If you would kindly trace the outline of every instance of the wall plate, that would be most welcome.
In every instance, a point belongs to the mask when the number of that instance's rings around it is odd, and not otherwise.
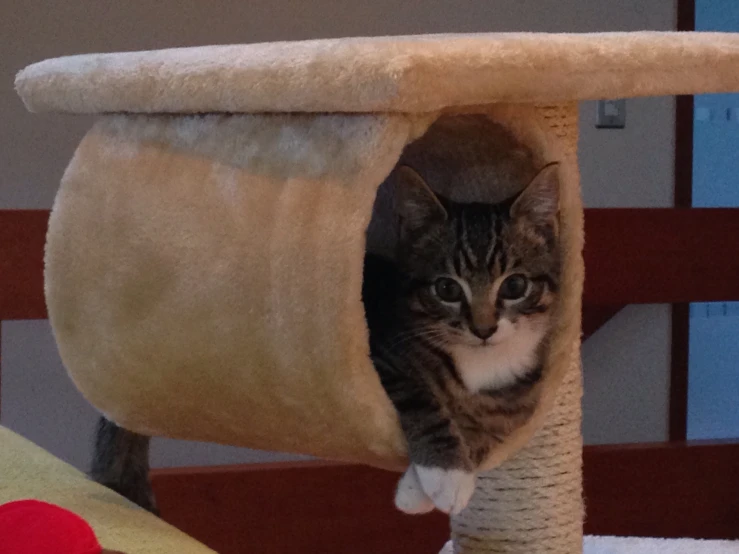
[[[616,100],[600,100],[597,102],[596,123],[596,128],[602,128],[621,129],[625,127],[626,119],[626,103],[625,99],[618,99]]]

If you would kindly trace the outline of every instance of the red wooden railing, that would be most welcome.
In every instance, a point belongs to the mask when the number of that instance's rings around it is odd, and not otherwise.
[[[617,307],[628,304],[739,300],[739,213],[738,209],[586,209],[585,228],[586,242],[584,254],[586,269],[584,297],[586,327],[595,326]],[[43,293],[43,249],[49,212],[41,210],[0,210],[0,319],[42,319],[46,317]]]
[[[238,554],[256,549],[262,554],[284,554],[288,552],[314,552],[324,554],[396,554],[400,552],[436,554],[449,535],[448,519],[438,513],[422,516],[405,516],[391,507],[397,474],[361,466],[305,462],[297,464],[246,465],[214,468],[184,468],[153,471],[153,483],[164,519],[223,554]],[[739,444],[666,443],[660,444],[597,446],[584,448],[585,533],[596,534],[669,537],[739,538],[739,474],[736,470]]]

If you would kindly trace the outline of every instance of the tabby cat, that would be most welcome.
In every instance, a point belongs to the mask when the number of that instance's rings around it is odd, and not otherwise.
[[[551,164],[542,169],[521,193],[499,204],[456,203],[434,194],[416,172],[406,165],[397,169],[396,206],[399,219],[399,236],[394,261],[367,254],[363,295],[370,335],[371,356],[384,386],[396,409],[409,445],[411,466],[399,482],[395,504],[404,512],[419,513],[437,508],[447,513],[458,513],[468,502],[474,488],[476,469],[494,447],[531,417],[539,398],[543,351],[551,325],[550,317],[557,298],[559,275],[557,165]],[[103,417],[98,423],[91,477],[154,513],[158,511],[149,481],[149,438],[122,428]]]
[[[371,356],[382,383],[396,409],[408,443],[411,465],[400,481],[396,495],[396,506],[407,513],[422,513],[435,508],[454,514],[466,507],[474,489],[476,470],[495,446],[529,419],[539,402],[543,352],[551,326],[551,315],[557,298],[560,269],[558,238],[558,188],[557,163],[544,167],[521,193],[498,204],[456,203],[434,194],[414,169],[399,167],[396,205],[399,218],[399,234],[395,261],[368,255],[365,261],[364,300],[370,332]]]

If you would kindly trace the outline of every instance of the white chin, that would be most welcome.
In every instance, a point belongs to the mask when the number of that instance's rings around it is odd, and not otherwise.
[[[478,349],[482,349],[489,348],[493,347],[496,343],[489,341],[483,343],[483,342],[478,341],[468,345],[472,348]]]
[[[499,345],[503,343],[508,339],[510,335],[505,333],[497,333],[489,339],[483,342],[479,338],[473,337],[465,337],[463,344],[468,347],[476,349],[485,348],[491,348]]]

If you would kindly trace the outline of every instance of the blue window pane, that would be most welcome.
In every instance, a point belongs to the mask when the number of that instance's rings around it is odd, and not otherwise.
[[[691,305],[690,316],[688,406],[688,439],[703,439],[739,438],[739,302],[695,303]],[[695,96],[693,171],[693,207],[739,207],[739,94],[717,94]],[[739,32],[739,0],[696,0],[696,30]],[[739,255],[735,252],[717,253],[717,255]]]
[[[739,301],[725,303],[695,303],[691,305],[690,326],[688,400],[688,439],[718,439],[739,437]]]

